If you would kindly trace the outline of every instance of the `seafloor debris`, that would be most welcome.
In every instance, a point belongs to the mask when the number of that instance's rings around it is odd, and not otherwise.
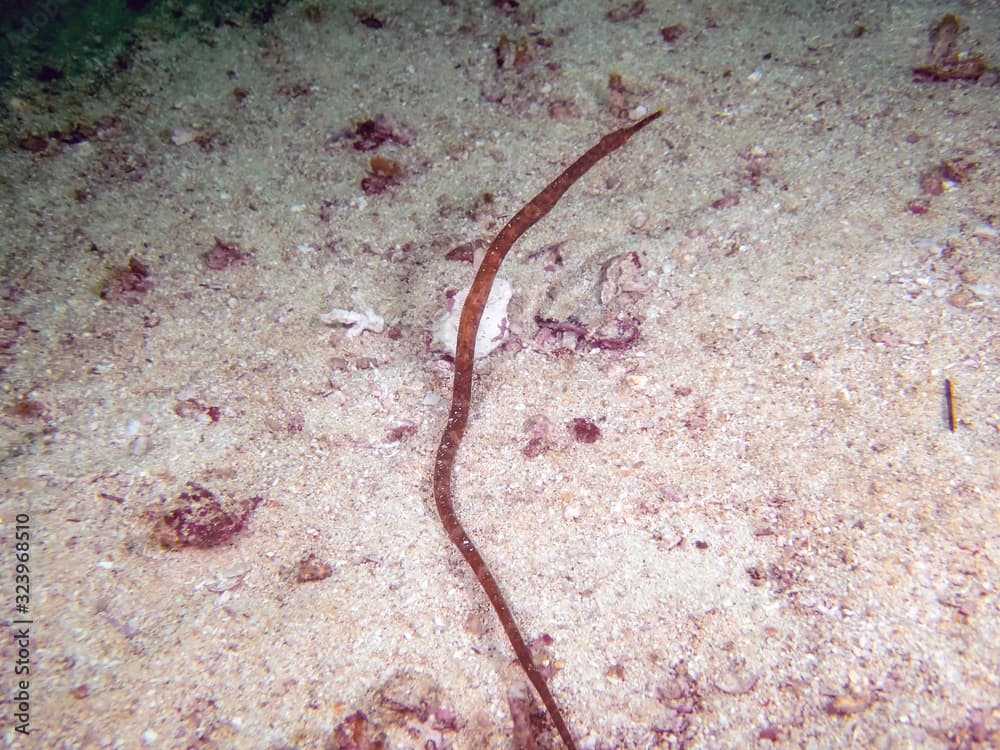
[[[18,140],[17,144],[20,149],[38,154],[52,155],[59,152],[63,145],[72,145],[91,140],[118,126],[114,117],[107,117],[92,123],[80,122],[68,126],[62,130],[52,130],[46,133],[38,133],[30,134]]]
[[[387,746],[385,735],[378,726],[374,725],[362,711],[357,711],[344,719],[336,728],[332,736],[326,746],[332,750],[385,750]]]
[[[358,122],[353,129],[346,129],[329,136],[325,143],[325,148],[328,153],[332,153],[344,147],[345,143],[349,140],[356,151],[372,151],[387,143],[402,146],[409,146],[413,144],[416,138],[414,130],[400,122],[391,115],[380,114],[372,118]]]
[[[620,23],[638,18],[646,12],[646,5],[645,0],[634,0],[633,2],[617,5],[607,12],[607,17],[610,22],[615,23]]]
[[[602,319],[591,327],[572,316],[564,320],[548,319],[536,314],[535,321],[540,330],[535,338],[535,344],[540,347],[552,341],[570,349],[587,346],[593,349],[622,350],[630,348],[638,341],[642,319],[632,312],[641,296],[652,288],[652,280],[642,269],[637,252],[627,252],[610,258],[602,268],[598,294],[603,310]]]
[[[634,307],[636,301],[652,287],[652,281],[642,269],[638,254],[634,251],[618,255],[606,262],[602,269],[602,279],[599,291],[601,304],[612,314]]]
[[[388,426],[388,433],[386,439],[388,443],[395,443],[403,441],[416,434],[418,429],[417,425],[412,420],[402,419],[393,423]]]
[[[132,256],[125,267],[116,267],[111,270],[100,292],[101,298],[113,302],[124,302],[128,304],[136,304],[139,300],[139,296],[153,290],[153,283],[149,277],[150,273],[149,267],[137,258]]]
[[[512,685],[508,692],[507,700],[512,720],[512,735],[513,745],[516,750],[536,750],[545,746],[537,741],[544,732],[546,715],[543,707],[538,703],[533,694],[525,683],[520,682]]]
[[[482,239],[459,244],[450,250],[445,255],[446,260],[474,263],[476,251],[481,249],[487,245]]]
[[[535,322],[539,328],[539,332],[535,337],[535,345],[542,346],[553,340],[560,342],[565,347],[575,348],[585,341],[589,327],[573,316],[569,317],[565,320],[561,320],[546,318],[536,315]]]
[[[195,419],[206,422],[218,422],[222,414],[221,408],[218,406],[205,404],[195,398],[178,399],[173,406],[173,411],[178,417]]]
[[[685,31],[685,26],[678,24],[675,25],[667,26],[660,29],[660,34],[664,43],[671,44],[676,43],[683,35]]]
[[[638,342],[640,330],[640,319],[630,315],[623,315],[616,319],[606,322],[596,329],[586,341],[591,347],[604,350],[619,351],[629,349]]]
[[[208,548],[219,546],[228,542],[243,529],[262,498],[254,497],[244,500],[236,500],[229,497],[219,497],[209,489],[188,481],[186,490],[181,491],[170,509],[164,513],[155,523],[152,536],[163,548],[172,549],[185,547]]]
[[[535,458],[550,450],[554,446],[553,435],[553,424],[545,415],[535,415],[527,419],[523,426],[523,431],[529,436],[529,440],[522,449],[522,453],[528,458]]]
[[[365,194],[372,195],[378,195],[399,184],[403,178],[403,169],[396,161],[380,156],[370,158],[369,167],[369,175],[362,179],[361,187]]]
[[[394,117],[378,113],[375,118],[366,120],[357,124],[353,133],[354,139],[353,148],[360,151],[369,151],[377,148],[386,142],[409,147],[416,139],[413,130],[397,121]]]
[[[330,577],[332,573],[332,568],[329,563],[321,559],[314,554],[309,554],[298,561],[295,568],[296,581],[299,583],[319,581]]]
[[[382,29],[385,25],[385,21],[377,16],[376,16],[374,12],[366,9],[355,10],[355,16],[360,23],[367,28],[374,30]]]
[[[527,38],[510,39],[506,34],[502,34],[494,50],[496,62],[496,67],[500,70],[513,70],[518,73],[524,73],[532,63],[535,58],[531,44]]]
[[[429,678],[404,671],[393,676],[370,695],[364,710],[357,710],[339,723],[325,747],[335,750],[385,750],[391,747],[433,748],[437,750],[451,750],[453,734],[459,727],[458,719],[452,711],[442,705],[441,691]]]
[[[859,693],[847,693],[835,696],[827,703],[826,708],[827,713],[838,716],[849,716],[860,713],[864,711],[871,706],[875,699],[875,695],[870,692],[867,691]]]
[[[215,237],[215,245],[202,256],[205,266],[210,269],[218,271],[227,269],[231,266],[244,264],[248,258],[252,256],[251,252],[244,250],[238,243],[227,243]]]
[[[978,167],[978,163],[971,162],[963,158],[959,157],[952,160],[946,160],[923,173],[920,178],[920,186],[922,194],[934,196],[943,194],[946,184],[959,185],[965,182]]]
[[[954,14],[946,14],[933,28],[930,36],[931,46],[926,65],[915,68],[913,72],[915,80],[919,82],[934,82],[956,80],[977,80],[989,69],[984,55],[972,51],[959,43],[962,29],[959,19]]]
[[[328,313],[319,316],[320,321],[326,325],[346,327],[346,336],[350,338],[358,336],[365,331],[371,331],[375,333],[381,333],[385,326],[384,319],[369,309],[363,313],[335,308]]]
[[[932,198],[943,194],[948,186],[958,186],[966,182],[979,167],[978,163],[970,161],[962,157],[957,157],[939,163],[921,173],[919,177],[919,186],[922,196],[912,200],[907,205],[907,210],[911,213],[919,215],[927,213],[930,208]]]
[[[577,442],[586,443],[594,443],[601,437],[601,430],[595,422],[587,418],[574,418],[569,422],[568,426],[574,437]]]
[[[17,399],[5,409],[5,413],[20,423],[29,423],[39,421],[49,421],[48,411],[42,403],[36,400],[32,394],[26,394]]]

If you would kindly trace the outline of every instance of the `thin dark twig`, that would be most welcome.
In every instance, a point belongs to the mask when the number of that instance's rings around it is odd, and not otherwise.
[[[945,395],[946,415],[948,427],[951,432],[955,432],[955,425],[952,384],[949,378],[944,380],[945,386],[944,391]]]
[[[576,745],[544,678],[535,663],[496,580],[457,517],[453,504],[452,477],[454,462],[468,421],[471,397],[475,343],[481,317],[500,264],[517,239],[551,210],[568,188],[604,157],[624,145],[630,137],[660,116],[663,111],[658,111],[631,125],[608,134],[573,163],[518,212],[505,226],[491,244],[477,272],[462,311],[458,331],[452,401],[449,416],[437,453],[433,481],[436,506],[444,528],[471,568],[499,618],[521,666],[540,697],[567,748],[575,750]]]

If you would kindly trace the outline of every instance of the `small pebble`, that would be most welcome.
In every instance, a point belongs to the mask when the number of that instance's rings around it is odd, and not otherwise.
[[[962,309],[969,307],[976,299],[976,296],[968,289],[963,287],[959,290],[948,297],[948,302],[953,306]]]
[[[629,113],[630,118],[636,120],[640,119],[644,117],[648,114],[648,108],[644,105],[640,104],[633,108]]]

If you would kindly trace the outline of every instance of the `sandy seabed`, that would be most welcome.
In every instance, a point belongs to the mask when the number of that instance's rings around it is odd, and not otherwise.
[[[15,732],[13,668],[5,669],[3,746],[50,748],[376,748],[556,747],[543,715],[533,715],[538,740],[512,732],[525,681],[477,584],[443,533],[430,496],[431,467],[450,399],[450,361],[430,348],[432,328],[474,272],[469,260],[523,203],[603,134],[660,107],[666,114],[589,173],[517,246],[500,271],[513,287],[503,347],[478,363],[472,419],[457,462],[456,506],[501,583],[528,639],[551,636],[538,653],[580,748],[1000,748],[1000,86],[992,69],[975,80],[915,80],[944,12],[960,16],[962,54],[1000,65],[1000,14],[995,3],[691,2],[672,9],[562,0],[517,3],[385,2],[371,7],[290,3],[265,23],[230,24],[164,40],[152,34],[113,82],[91,94],[26,89],[6,101],[10,145],[0,154],[3,560],[13,560],[17,514],[31,518],[31,738]],[[539,327],[538,318],[614,333],[627,320],[640,337],[625,348],[595,346],[589,336]],[[589,420],[601,434],[582,441],[573,420]],[[4,665],[17,661],[17,642],[4,639]],[[945,381],[952,385],[952,431],[945,411]]]

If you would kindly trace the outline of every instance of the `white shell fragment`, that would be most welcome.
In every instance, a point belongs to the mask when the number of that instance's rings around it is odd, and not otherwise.
[[[476,340],[475,355],[477,359],[487,356],[502,344],[508,333],[507,308],[512,297],[512,286],[508,280],[496,277],[482,316]],[[454,355],[456,350],[459,321],[469,288],[465,288],[455,295],[451,302],[450,311],[437,322],[433,330],[432,349]]]
[[[330,312],[319,316],[319,320],[326,325],[337,326],[346,326],[346,337],[356,337],[366,330],[376,333],[381,333],[384,329],[384,319],[369,309],[364,313],[340,309],[334,309]]]

